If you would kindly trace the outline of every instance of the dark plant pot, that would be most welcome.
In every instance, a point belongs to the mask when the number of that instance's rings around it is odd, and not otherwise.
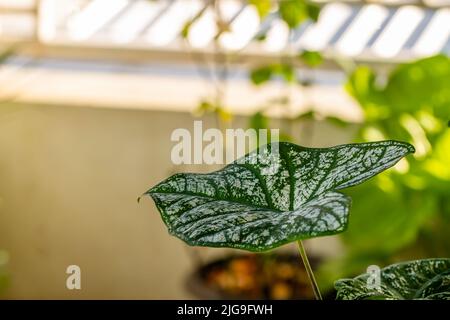
[[[231,255],[221,259],[213,261],[196,269],[187,280],[187,289],[195,296],[201,299],[292,299],[310,300],[314,298],[307,274],[299,256],[292,254],[243,254],[241,255]],[[321,260],[314,256],[309,258],[313,269],[317,267]],[[334,299],[336,293],[332,292],[323,293],[325,299]]]

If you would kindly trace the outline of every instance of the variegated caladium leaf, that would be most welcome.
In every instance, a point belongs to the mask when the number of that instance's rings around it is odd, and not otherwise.
[[[400,263],[392,265],[380,270],[380,279],[379,286],[373,286],[373,280],[368,273],[363,274],[353,279],[344,279],[336,281],[335,285],[338,300],[371,299],[387,299],[391,300],[412,299],[423,299],[450,300],[450,259],[446,258],[438,258],[434,259],[426,259]]]
[[[218,171],[207,174],[183,173],[174,175],[146,192],[153,198],[170,233],[181,239],[190,245],[202,246],[239,248],[251,251],[265,251],[296,240],[335,234],[345,230],[348,222],[348,214],[351,201],[349,197],[336,191],[362,182],[393,165],[406,154],[414,152],[414,148],[409,144],[395,141],[382,141],[369,143],[342,145],[329,148],[307,148],[284,142],[270,144],[259,148]]]

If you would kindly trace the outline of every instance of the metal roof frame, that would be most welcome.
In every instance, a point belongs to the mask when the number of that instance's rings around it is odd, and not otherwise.
[[[312,48],[322,52],[326,59],[321,68],[328,69],[341,68],[341,61],[370,64],[381,68],[423,56],[414,51],[414,45],[421,41],[420,37],[426,35],[426,30],[433,27],[433,23],[439,27],[445,19],[450,18],[450,1],[442,0],[436,6],[436,0],[372,1],[330,1],[326,0],[317,2],[336,17],[341,17],[339,23],[321,25],[322,20],[329,19],[321,17],[315,26],[307,23],[298,29],[296,43],[290,43],[297,50]],[[0,44],[6,45],[17,44],[19,53],[35,57],[53,57],[83,59],[117,60],[125,62],[139,62],[154,59],[180,63],[189,61],[193,54],[199,54],[206,59],[214,59],[219,54],[224,55],[223,51],[219,52],[215,46],[210,43],[198,48],[193,48],[179,38],[179,32],[164,46],[152,45],[142,40],[142,34],[147,33],[162,19],[173,12],[174,7],[188,0],[160,0],[155,2],[163,4],[136,37],[137,41],[117,42],[109,38],[108,30],[120,21],[131,8],[140,2],[136,0],[115,0],[117,12],[110,14],[100,26],[84,39],[73,39],[70,35],[70,21],[84,13],[94,5],[106,0],[35,0],[35,6],[22,8],[2,6],[0,0],[0,15],[30,15],[34,17],[35,30],[29,37],[14,39],[0,36]],[[279,60],[286,53],[285,49],[276,50],[266,50],[263,44],[250,40],[244,47],[236,51],[226,50],[227,61],[231,63],[262,63]],[[360,35],[362,31],[355,27],[353,31],[371,45],[359,48],[358,53],[350,56],[337,50],[345,37],[350,38],[349,33],[358,20],[361,25],[361,20],[370,22],[370,17],[377,17],[376,22],[380,25],[368,27],[364,37]],[[425,55],[439,52],[450,53],[450,25],[440,29],[442,46],[436,50],[424,53]],[[75,11],[64,12],[67,16],[55,20],[55,15],[48,12],[54,6],[60,5],[64,2],[80,7]],[[392,36],[386,35],[390,24],[396,24],[406,29],[403,35]],[[236,20],[246,6],[246,2],[242,0],[220,0],[224,3],[239,3],[243,6],[229,19],[231,23]],[[385,46],[396,45],[400,40],[402,44],[397,52],[391,52],[386,56],[379,56],[383,48],[383,38]],[[330,36],[320,45],[313,45],[304,39],[309,34],[314,34],[308,38],[317,39],[326,34]],[[272,15],[260,24],[271,30],[279,22]],[[202,0],[189,0],[193,3],[200,2],[197,12],[204,10],[206,2]],[[190,15],[184,15],[185,22],[193,16],[195,12]],[[262,29],[254,31],[253,39]],[[364,13],[369,19],[360,18]],[[103,3],[99,8],[106,8]],[[107,0],[110,5],[113,0]],[[174,19],[178,16],[172,13]],[[280,32],[272,37],[279,36]],[[414,26],[408,28],[413,22]],[[353,43],[347,39],[347,43]]]

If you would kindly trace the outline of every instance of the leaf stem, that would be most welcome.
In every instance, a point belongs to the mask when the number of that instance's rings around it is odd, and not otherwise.
[[[305,249],[301,240],[298,240],[297,243],[299,252],[306,270],[309,279],[316,299],[319,300],[323,300],[317,283],[314,276],[313,272],[308,259]]]

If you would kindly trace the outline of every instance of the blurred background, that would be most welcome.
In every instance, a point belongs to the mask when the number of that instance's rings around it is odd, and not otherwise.
[[[450,257],[450,61],[450,0],[327,1],[267,0],[0,0],[0,298],[135,299],[257,297],[276,298],[312,298],[303,269],[293,247],[288,245],[265,255],[245,255],[242,251],[189,247],[169,235],[153,203],[147,199],[138,204],[136,199],[150,187],[177,171],[207,172],[217,168],[209,166],[175,166],[170,159],[172,131],[177,128],[193,129],[193,120],[204,120],[204,128],[280,128],[282,139],[306,146],[325,147],[343,143],[393,139],[411,142],[418,152],[364,185],[345,190],[354,199],[348,231],[341,235],[305,241],[322,290],[332,296],[332,281],[364,272],[369,264],[381,265],[423,257]],[[82,290],[66,289],[66,267],[80,265]]]

